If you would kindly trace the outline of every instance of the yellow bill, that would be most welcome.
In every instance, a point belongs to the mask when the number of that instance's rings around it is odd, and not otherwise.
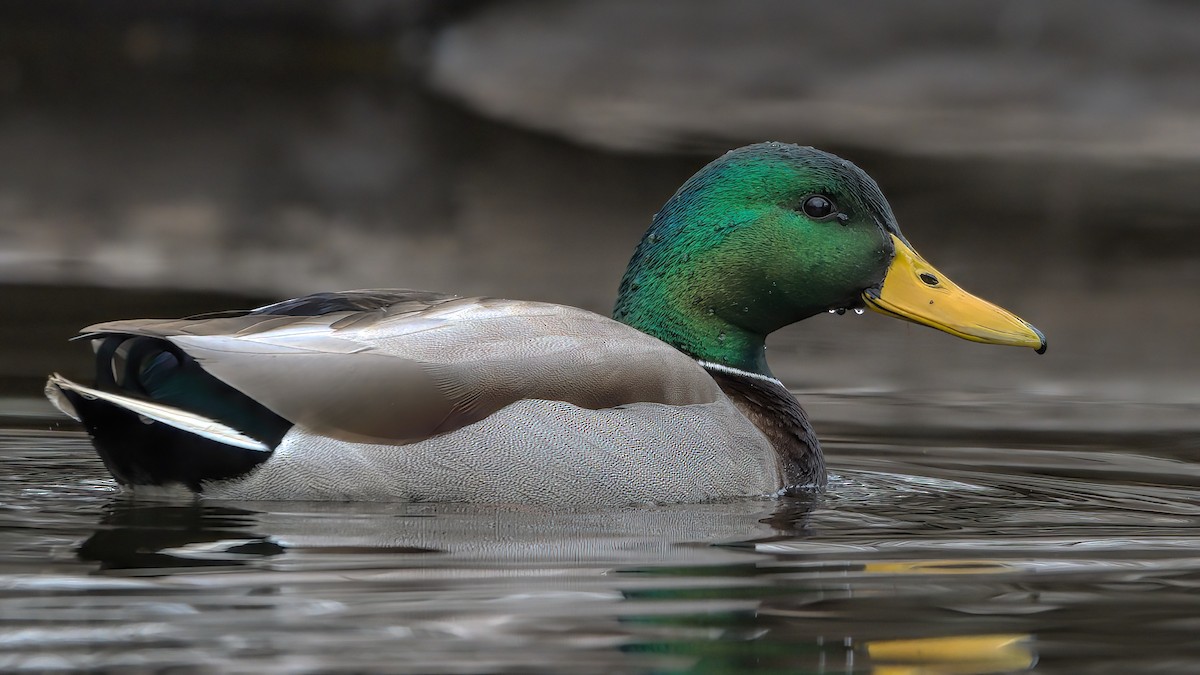
[[[895,246],[895,256],[880,288],[867,290],[862,297],[868,307],[880,313],[931,327],[965,339],[982,343],[1028,347],[1035,349],[1040,354],[1045,352],[1047,344],[1044,335],[1030,324],[1008,311],[966,292],[935,269],[909,246],[895,235],[891,235]]]

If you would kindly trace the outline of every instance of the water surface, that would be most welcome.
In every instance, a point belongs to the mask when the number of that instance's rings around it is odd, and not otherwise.
[[[980,434],[905,439],[845,429],[826,437],[833,476],[827,493],[809,498],[598,510],[464,505],[137,501],[121,494],[78,432],[8,429],[0,441],[0,671],[87,668],[224,672],[801,672],[828,673],[1200,673],[1200,503],[1200,465],[1186,460],[1195,438],[1149,434],[1083,437],[1011,432],[980,443]]]

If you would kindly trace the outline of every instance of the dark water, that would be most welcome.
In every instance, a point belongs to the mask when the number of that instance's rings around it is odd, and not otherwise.
[[[0,440],[0,671],[94,669],[129,671],[274,672],[729,672],[900,673],[1200,673],[1200,465],[1186,459],[1195,439],[1157,434],[1059,437],[1037,433],[896,439],[844,431],[826,438],[833,476],[828,493],[815,498],[600,510],[445,505],[137,501],[119,494],[81,434],[9,429]]]

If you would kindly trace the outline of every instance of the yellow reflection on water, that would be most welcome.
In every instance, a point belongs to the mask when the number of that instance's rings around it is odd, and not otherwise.
[[[990,574],[1004,572],[1019,571],[1020,567],[1012,564],[998,561],[980,560],[966,560],[946,559],[944,560],[894,561],[868,563],[863,566],[863,571],[870,573],[887,574]]]
[[[872,658],[872,675],[980,675],[986,673],[1019,671],[1031,669],[1036,662],[1032,636],[1028,634],[999,634],[900,640],[873,641],[866,645],[866,652]]]

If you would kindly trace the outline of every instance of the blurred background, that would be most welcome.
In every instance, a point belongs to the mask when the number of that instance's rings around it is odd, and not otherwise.
[[[802,398],[820,432],[845,427],[1193,433],[1200,425],[1200,4],[1183,0],[925,0],[763,1],[705,0],[175,0],[6,0],[0,14],[0,419],[51,426],[62,423],[38,397],[47,372],[87,377],[86,347],[65,342],[82,325],[107,318],[178,315],[254,304],[318,290],[404,287],[562,302],[608,313],[627,259],[655,211],[685,178],[727,148],[767,139],[815,145],[849,158],[877,178],[914,246],[961,285],[1018,313],[1048,334],[1049,354],[977,345],[879,316],[820,316],[781,332],[770,343],[772,368]]]

